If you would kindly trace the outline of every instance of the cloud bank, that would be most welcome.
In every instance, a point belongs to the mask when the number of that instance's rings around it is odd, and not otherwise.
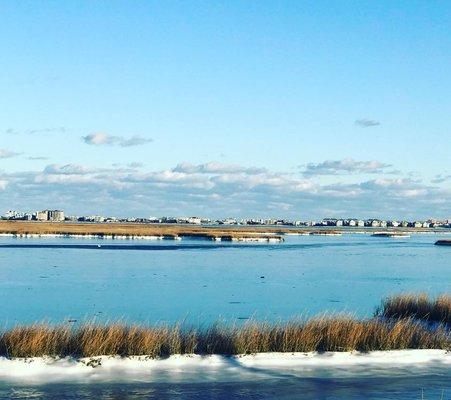
[[[0,171],[0,189],[4,195],[0,197],[0,207],[6,210],[12,207],[21,209],[60,208],[68,212],[81,214],[98,213],[121,216],[186,215],[254,217],[272,216],[304,219],[331,216],[351,217],[422,218],[429,216],[448,216],[451,212],[451,189],[435,184],[428,184],[417,179],[380,175],[368,180],[356,175],[353,183],[321,183],[317,173],[318,169],[345,171],[382,171],[390,166],[382,163],[353,161],[349,164],[336,161],[317,164],[312,175],[275,172],[262,168],[216,163],[195,164],[181,163],[169,169],[153,171],[144,171],[139,164],[104,168],[72,164],[49,164],[43,170],[11,173]]]

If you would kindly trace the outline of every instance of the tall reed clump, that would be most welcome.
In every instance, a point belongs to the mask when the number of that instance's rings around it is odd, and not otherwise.
[[[430,298],[425,294],[412,294],[408,293],[389,297],[383,300],[381,305],[376,312],[376,316],[380,316],[386,318],[413,318],[431,322],[436,322],[451,325],[451,295],[447,294],[443,294],[435,298]]]
[[[362,351],[412,349],[447,349],[451,347],[451,333],[442,326],[437,326],[432,331],[419,322],[408,319],[396,321],[369,320],[359,321],[347,316],[326,316],[319,318],[315,318],[305,322],[299,321],[292,321],[287,323],[272,325],[268,323],[251,322],[232,332],[233,354],[265,352],[349,351],[356,350]]]
[[[218,354],[227,355],[269,352],[347,351],[356,350],[362,351],[412,349],[451,349],[451,334],[449,329],[439,324],[431,328],[421,322],[408,318],[396,320],[384,320],[379,318],[367,320],[356,320],[349,316],[325,316],[305,321],[295,320],[285,323],[275,323],[251,321],[240,326],[223,324],[217,324],[205,329],[190,329],[179,324],[150,327],[118,323],[108,324],[87,324],[71,328],[64,325],[52,326],[48,324],[40,324],[13,328],[0,334],[0,356],[11,357],[33,357],[37,356],[72,357],[93,357],[103,355],[165,357],[175,354]]]
[[[72,351],[73,339],[73,331],[67,326],[63,325],[53,326],[43,323],[26,326],[19,326],[2,333],[0,337],[0,355],[10,357],[27,357],[50,356],[60,356]]]

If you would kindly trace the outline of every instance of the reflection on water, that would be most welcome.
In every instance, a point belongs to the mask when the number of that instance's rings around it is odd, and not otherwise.
[[[450,399],[451,387],[448,379],[435,376],[424,376],[408,378],[370,378],[358,379],[294,378],[260,381],[256,383],[249,382],[213,383],[184,383],[172,384],[160,383],[102,384],[80,385],[60,384],[35,387],[14,387],[0,386],[0,398],[23,399],[34,399],[38,398],[55,399],[191,399],[299,399],[307,400],[315,399],[379,399],[420,400],[424,391],[424,398],[431,400]]]

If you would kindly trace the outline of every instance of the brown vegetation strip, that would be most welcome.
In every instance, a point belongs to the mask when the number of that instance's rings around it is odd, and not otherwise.
[[[317,227],[288,227],[260,226],[256,225],[248,226],[198,226],[178,224],[121,223],[84,223],[64,222],[60,223],[31,221],[16,221],[0,220],[0,233],[25,234],[79,234],[108,235],[160,236],[169,235],[211,237],[223,236],[240,237],[248,237],[254,235],[260,235],[266,233],[278,234],[291,233],[307,233],[314,232],[323,234],[326,232],[330,234],[344,232],[348,231],[352,232],[366,230],[369,232],[376,232],[380,230],[394,232],[404,232],[408,231],[417,232],[432,232],[437,230],[426,228],[422,229],[418,228],[404,228],[400,229],[386,228],[372,228],[368,229],[359,227],[348,227],[331,229],[330,227],[321,228]]]
[[[280,228],[254,227],[229,227],[225,226],[217,227],[204,226],[151,224],[137,223],[63,223],[41,222],[13,221],[0,221],[0,233],[17,234],[57,234],[68,235],[72,234],[85,235],[112,235],[135,236],[180,236],[203,237],[220,237],[220,236],[232,238],[249,237],[255,236],[260,237],[266,237],[264,233],[276,234],[294,230]]]
[[[413,318],[431,322],[437,322],[451,325],[451,295],[447,294],[443,294],[434,299],[429,297],[425,294],[403,294],[389,297],[383,300],[381,305],[375,315],[387,318]]]
[[[56,326],[41,324],[13,328],[0,335],[0,355],[10,357],[58,356],[89,357],[104,355],[164,357],[174,354],[220,354],[227,355],[266,352],[348,351],[355,350],[364,351],[410,349],[451,349],[450,331],[443,326],[429,328],[422,323],[411,319],[392,320],[388,321],[377,319],[359,321],[347,316],[317,318],[307,321],[293,321],[286,323],[271,324],[264,322],[249,322],[241,326],[218,324],[206,329],[200,330],[184,328],[180,325],[148,327],[134,325],[114,324],[106,325],[86,324],[76,328],[64,325]]]

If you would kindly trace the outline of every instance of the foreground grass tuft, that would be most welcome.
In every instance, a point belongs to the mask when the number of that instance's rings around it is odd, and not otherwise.
[[[0,336],[0,356],[9,357],[33,357],[37,356],[72,357],[91,357],[103,355],[117,355],[121,356],[144,355],[154,358],[165,357],[175,354],[220,354],[227,355],[269,352],[349,351],[354,350],[365,351],[411,349],[451,349],[451,333],[444,325],[438,325],[432,328],[410,318],[395,320],[385,320],[378,318],[367,320],[357,320],[349,316],[326,316],[305,321],[299,320],[276,324],[252,321],[240,326],[219,324],[200,330],[191,329],[178,325],[152,327],[117,323],[108,325],[86,324],[73,328],[64,325],[52,326],[48,324],[38,324],[30,326],[20,326],[4,332]]]
[[[447,294],[441,295],[434,299],[429,298],[426,294],[403,294],[389,297],[383,300],[381,305],[375,315],[387,318],[413,318],[431,322],[436,322],[451,325],[451,295]]]

